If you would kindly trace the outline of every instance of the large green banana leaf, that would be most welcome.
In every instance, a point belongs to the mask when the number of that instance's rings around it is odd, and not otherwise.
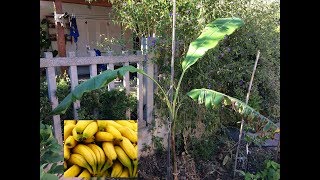
[[[131,66],[126,66],[119,68],[115,70],[108,70],[104,71],[100,74],[90,79],[89,79],[75,87],[75,89],[65,97],[62,101],[51,113],[52,114],[64,114],[70,105],[77,100],[80,100],[84,93],[104,87],[118,77],[121,77],[125,75],[125,73],[129,72],[134,73],[134,72],[138,72],[142,74],[145,74],[145,72],[130,65]]]
[[[182,67],[183,71],[184,71],[197,62],[197,60],[203,56],[208,50],[214,48],[218,43],[218,42],[226,36],[232,34],[237,28],[241,27],[244,23],[241,19],[237,18],[218,18],[212,22],[207,25],[206,26],[199,37],[189,45],[189,48],[185,59],[182,63]]]
[[[271,129],[275,131],[278,127],[278,126],[269,119],[259,113],[249,106],[247,105],[243,102],[237,99],[216,91],[208,89],[203,88],[201,89],[194,89],[187,93],[187,95],[200,104],[204,103],[207,108],[212,108],[224,105],[225,106],[229,106],[231,105],[234,110],[239,113],[246,118],[251,120],[255,119],[257,120],[264,121],[265,122],[263,131],[267,131]]]

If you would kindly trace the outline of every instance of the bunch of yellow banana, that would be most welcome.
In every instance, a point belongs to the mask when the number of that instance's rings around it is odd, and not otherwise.
[[[80,177],[84,179],[90,179],[90,177],[119,177],[123,178],[127,177],[130,178],[138,176],[137,168],[138,166],[138,148],[137,143],[138,139],[137,130],[138,132],[137,122],[134,120],[64,120],[64,170],[65,168],[64,177]]]

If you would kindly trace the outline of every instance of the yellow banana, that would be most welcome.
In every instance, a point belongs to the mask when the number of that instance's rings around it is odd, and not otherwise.
[[[72,148],[77,145],[77,141],[75,140],[73,136],[69,136],[65,141],[65,145],[69,148]]]
[[[106,121],[108,120],[97,120],[97,123],[99,131],[106,131],[107,122]]]
[[[70,157],[70,150],[64,143],[64,160],[68,160]]]
[[[123,127],[119,129],[119,130],[122,135],[123,136],[127,138],[133,143],[137,143],[138,139],[138,137],[137,132],[136,132],[131,129],[127,127]]]
[[[137,177],[138,161],[139,160],[134,160],[133,163],[133,173],[130,175],[133,177]]]
[[[133,130],[134,130],[133,124],[131,123],[127,120],[115,120],[115,122],[123,126],[125,126]]]
[[[138,160],[139,159],[133,161],[133,171],[132,175],[133,177],[137,177],[138,176],[137,172],[138,166]],[[138,145],[137,146],[136,144],[135,149],[138,154]]]
[[[86,180],[90,180],[91,176],[90,172],[86,169],[84,169],[78,177],[80,177]]]
[[[106,120],[106,124],[109,125],[113,126],[117,129],[124,126],[122,126],[122,125],[117,123],[113,120]]]
[[[99,172],[99,171],[103,165],[104,163],[104,161],[102,161],[102,157],[100,156],[102,156],[100,152],[100,149],[103,151],[100,147],[95,144],[87,144],[87,145],[95,154],[97,158],[97,172]],[[105,156],[104,153],[103,156]]]
[[[107,132],[97,132],[95,135],[95,140],[98,141],[110,141],[110,142],[114,141],[115,138],[114,137],[111,133]]]
[[[73,164],[74,166],[74,164],[87,169],[89,172],[93,174],[93,171],[89,164],[81,154],[79,154],[73,153],[75,154],[71,154],[70,159],[69,157],[68,163]]]
[[[73,136],[75,140],[79,142],[80,141],[82,141],[82,134],[79,134],[77,133],[75,127],[72,131],[72,136]]]
[[[117,156],[116,152],[115,151],[114,146],[112,142],[103,142],[102,145],[102,147],[106,156],[111,160],[113,161],[116,160]]]
[[[112,134],[116,140],[121,141],[122,141],[123,136],[121,134],[114,126],[109,125],[108,124],[106,128],[107,132],[108,132]]]
[[[76,120],[64,120],[64,126],[69,125],[67,124],[71,124],[75,125],[76,124]]]
[[[64,142],[72,133],[72,131],[75,126],[75,124],[72,124],[70,123],[64,126]]]
[[[94,121],[92,122],[84,129],[83,134],[83,139],[86,139],[91,137],[95,135],[94,134],[98,131],[98,127],[97,122]]]
[[[76,131],[78,134],[82,134],[85,128],[92,122],[94,121],[92,120],[78,120],[76,125],[75,127]]]
[[[132,123],[133,129],[136,133],[138,130],[138,123]]]
[[[97,147],[95,148],[99,151],[100,155],[100,161],[101,165],[102,166],[98,167],[97,171],[100,171],[105,163],[106,161],[106,156],[102,148],[99,146],[95,144],[91,144],[95,147]]]
[[[136,148],[137,154],[139,152],[138,149],[138,144],[134,145],[135,150]]]
[[[79,174],[81,170],[80,166],[76,165],[74,165],[72,166],[64,172],[64,177],[75,177]]]
[[[130,158],[133,160],[136,160],[137,158],[137,152],[135,148],[130,141],[130,140],[125,137],[123,137],[123,142],[122,140],[119,144],[121,147],[129,157]]]
[[[64,162],[64,170],[68,169],[67,168],[67,164],[65,160]]]
[[[126,168],[123,168],[123,170],[120,176],[119,177],[127,178],[131,176],[129,176],[129,172],[128,168],[124,167]]]
[[[111,177],[119,177],[122,173],[123,168],[122,164],[118,161],[116,160],[113,164],[112,166]]]
[[[103,176],[105,172],[109,172],[105,170],[109,169],[113,164],[113,161],[107,158],[104,165],[103,166],[99,173],[100,176]]]
[[[93,174],[96,174],[96,170],[97,160],[95,155],[93,151],[87,146],[83,144],[79,144],[75,146],[72,150],[73,153],[81,154],[85,159],[91,166],[93,171]]]
[[[136,120],[126,120],[131,123],[136,123]]]
[[[130,176],[131,176],[131,175],[133,172],[131,160],[124,151],[121,147],[117,146],[114,147],[117,154],[117,158],[122,164],[123,165],[128,168]]]
[[[93,136],[91,137],[84,140],[83,139],[83,143],[87,144],[91,143],[95,141],[95,136]]]

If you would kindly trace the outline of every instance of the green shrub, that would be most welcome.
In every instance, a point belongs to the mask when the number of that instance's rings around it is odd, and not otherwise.
[[[82,119],[126,119],[126,111],[128,107],[132,115],[132,119],[136,119],[137,101],[136,96],[132,95],[127,96],[124,89],[115,89],[110,91],[106,88],[99,89],[85,94],[81,101],[81,107],[79,110],[79,118]]]
[[[162,143],[163,139],[164,138],[156,136],[152,136],[152,141],[155,148],[155,150],[156,152],[161,154],[162,152],[163,154],[164,148]]]
[[[43,180],[50,179],[54,180],[58,180],[58,175],[62,175],[63,173],[63,165],[59,165],[57,164],[63,162],[63,158],[61,155],[62,150],[62,146],[58,144],[57,140],[54,137],[52,131],[52,126],[45,124],[43,124],[41,120],[40,123],[40,179]]]
[[[252,174],[248,172],[246,173],[242,171],[239,172],[245,177],[245,180],[279,180],[280,178],[280,164],[279,164],[276,162],[270,160],[266,160],[268,161],[265,161],[265,169],[255,174]]]
[[[214,137],[209,137],[198,139],[194,137],[193,136],[190,140],[190,146],[189,150],[193,158],[197,159],[198,160],[212,160],[215,154],[217,145],[217,142]]]
[[[42,121],[48,124],[52,124],[51,121],[52,121],[52,117],[47,115],[50,113],[51,109],[50,100],[49,102],[48,93],[48,89],[47,85],[46,80],[44,77],[40,77],[40,121]]]

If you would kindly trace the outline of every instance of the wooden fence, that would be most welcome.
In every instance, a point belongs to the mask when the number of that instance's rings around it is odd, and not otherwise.
[[[52,53],[46,52],[44,58],[40,58],[40,68],[46,68],[46,77],[48,85],[48,95],[53,110],[58,104],[58,99],[56,95],[57,86],[56,81],[56,68],[60,68],[62,66],[69,67],[68,72],[71,84],[71,91],[79,84],[77,66],[89,66],[90,72],[90,78],[97,75],[97,64],[106,64],[108,69],[114,70],[114,64],[125,66],[136,63],[138,68],[143,70],[152,77],[154,77],[154,65],[148,61],[148,53],[140,53],[140,55],[132,55],[110,56],[96,56],[94,51],[89,51],[90,57],[75,57],[75,52],[68,52],[68,57],[63,57],[53,58]],[[139,128],[145,127],[146,123],[150,124],[153,119],[154,97],[153,98],[154,83],[149,79],[138,73],[137,76],[137,93],[138,107],[137,105],[138,124]],[[62,144],[62,135],[60,115],[53,115],[53,128],[54,134],[60,144]],[[123,85],[126,90],[127,94],[130,92],[129,73],[126,73],[123,79]],[[80,101],[73,102],[73,111],[74,119],[78,119],[78,115],[77,111],[80,107]],[[115,88],[114,81],[108,85],[108,89],[110,90]],[[130,113],[127,112],[126,116],[129,117]],[[144,116],[144,110],[146,115]]]

